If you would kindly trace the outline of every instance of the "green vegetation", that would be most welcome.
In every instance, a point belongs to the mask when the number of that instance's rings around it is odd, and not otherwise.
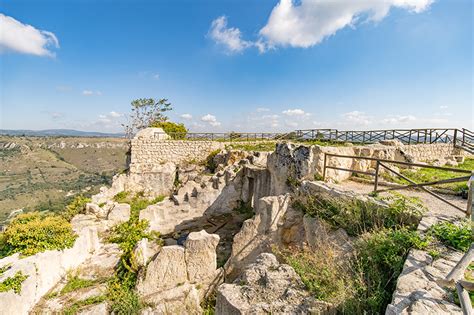
[[[215,314],[216,298],[216,293],[215,291],[212,293],[202,301],[201,305],[202,311],[203,309],[202,315],[213,315]]]
[[[79,195],[74,198],[66,207],[64,211],[59,214],[66,220],[69,221],[76,215],[84,212],[85,211],[85,207],[87,203],[91,202],[91,199],[85,197],[81,195]]]
[[[76,275],[73,276],[71,275],[68,276],[68,281],[66,284],[59,293],[59,295],[60,295],[75,291],[79,289],[89,287],[97,283],[98,281],[99,280],[95,280],[85,279],[81,278]]]
[[[430,232],[440,240],[445,245],[461,251],[466,252],[469,248],[474,239],[472,233],[472,227],[469,221],[465,221],[460,224],[454,224],[450,222],[444,221],[436,224],[431,227]]]
[[[235,208],[233,210],[243,215],[244,216],[244,220],[246,220],[254,216],[255,214],[253,207],[251,206],[249,202],[247,203],[246,203],[241,200],[239,201],[239,205]]]
[[[214,173],[217,167],[217,165],[214,160],[214,157],[222,150],[217,149],[217,150],[212,151],[206,158],[205,162],[204,162],[207,169],[212,173]]]
[[[28,277],[21,272],[23,271],[17,271],[13,277],[8,277],[1,282],[0,283],[0,292],[6,292],[12,290],[17,294],[21,294],[21,288],[22,284]],[[6,266],[0,267],[0,277],[10,268],[10,264]]]
[[[62,314],[67,315],[73,315],[77,313],[83,308],[87,306],[101,303],[105,301],[106,300],[106,296],[104,295],[100,295],[102,296],[94,296],[78,301],[74,303],[70,306],[63,310],[62,309]]]
[[[416,169],[401,169],[400,173],[410,179],[418,183],[428,182],[442,180],[459,177],[465,176],[469,174],[458,173],[454,172],[436,169],[424,168],[420,168]],[[435,185],[432,187],[448,189],[457,192],[467,191],[467,186],[466,182],[459,182],[457,183],[451,183],[447,184]],[[470,158],[466,158],[464,162],[453,168],[468,170],[474,170],[474,159]],[[398,177],[393,176],[390,174],[384,173],[384,178],[389,181],[394,182],[401,184],[408,184],[408,182]]]
[[[226,146],[229,148],[236,150],[251,151],[268,152],[273,151],[275,150],[276,142],[272,141],[261,141],[263,142],[247,143],[249,144],[243,143],[233,144]]]
[[[299,275],[307,288],[318,299],[330,302],[337,306],[338,312],[348,314],[382,314],[388,304],[407,255],[411,248],[426,249],[429,245],[430,237],[423,237],[415,230],[424,208],[419,200],[397,194],[387,199],[388,207],[382,206],[376,202],[353,199],[342,200],[340,199],[311,197],[294,202],[295,208],[301,209],[305,214],[322,219],[323,223],[334,228],[343,228],[352,236],[356,237],[354,244],[354,253],[349,261],[341,260],[339,256],[334,254],[334,247],[329,243],[320,244],[317,251],[295,250],[279,252],[285,261],[292,266]]]
[[[165,133],[170,136],[173,140],[185,139],[188,131],[184,125],[185,124],[179,123],[175,123],[168,121],[161,122],[159,121],[151,124],[150,127],[158,128],[162,128]]]
[[[161,244],[162,241],[159,233],[154,231],[150,232],[146,231],[149,225],[148,221],[144,220],[139,220],[139,211],[149,205],[163,200],[165,197],[158,197],[151,201],[148,200],[140,193],[130,198],[130,193],[122,192],[114,196],[114,200],[120,200],[120,202],[128,202],[131,206],[131,216],[129,220],[114,227],[111,232],[108,241],[119,244],[123,252],[121,259],[117,267],[115,276],[109,280],[107,297],[112,302],[111,309],[114,312],[120,314],[136,314],[142,307],[137,294],[134,289],[137,281],[138,264],[134,255],[133,250],[138,241],[144,238],[157,242]]]
[[[59,250],[72,247],[77,236],[73,231],[69,222],[57,215],[48,215],[37,212],[22,214],[18,216],[10,223],[0,239],[0,252],[4,257],[12,254],[18,252],[26,256],[32,255],[47,250]]]
[[[349,235],[355,236],[378,229],[384,228],[394,228],[404,226],[415,228],[421,218],[424,208],[418,199],[405,197],[402,194],[387,198],[388,203],[388,207],[383,207],[374,202],[368,202],[357,199],[347,199],[347,200],[331,198],[316,198],[309,196],[306,200],[302,201],[297,200],[294,204],[295,207],[302,210],[305,214],[323,219],[333,226],[337,228],[341,227],[346,230]]]

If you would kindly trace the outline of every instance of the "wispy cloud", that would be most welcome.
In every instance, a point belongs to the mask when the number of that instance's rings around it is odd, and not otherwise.
[[[201,121],[205,122],[214,127],[217,127],[221,125],[221,124],[214,115],[208,114],[201,117]]]
[[[179,116],[181,117],[181,118],[186,120],[190,120],[194,117],[190,114],[186,113]]]
[[[82,92],[83,95],[88,96],[96,95],[98,96],[102,95],[102,92],[100,91],[84,90]]]
[[[220,16],[213,21],[210,28],[209,32],[209,36],[218,44],[223,46],[227,52],[232,53],[236,53],[241,52],[247,48],[251,47],[252,43],[248,41],[242,39],[241,31],[237,28],[231,27],[227,27],[227,18],[224,16]]]
[[[14,52],[39,56],[45,56],[54,57],[55,53],[49,48],[59,48],[59,42],[54,33],[48,31],[40,30],[28,24],[24,24],[13,18],[0,13],[0,53],[10,51]]]

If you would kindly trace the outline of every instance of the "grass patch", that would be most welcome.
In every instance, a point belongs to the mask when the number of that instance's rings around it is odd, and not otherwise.
[[[213,292],[213,293],[203,300],[201,304],[202,311],[202,315],[213,315],[215,314],[216,298],[216,292]]]
[[[13,277],[8,277],[2,281],[0,283],[0,292],[6,292],[12,290],[17,294],[20,294],[21,292],[22,283],[28,278],[28,276],[23,274],[22,271],[17,271]],[[10,267],[10,265],[8,265],[0,268],[0,276],[2,276]]]
[[[450,222],[445,221],[443,222],[439,222],[431,227],[429,233],[433,235],[438,239],[445,245],[460,251],[466,252],[469,248],[474,239],[472,233],[472,226],[469,221],[465,221],[459,224],[455,224]]]
[[[423,168],[418,169],[401,169],[400,173],[410,179],[418,183],[428,182],[447,179],[465,176],[468,174],[459,173],[437,169]],[[433,187],[451,190],[460,193],[467,190],[467,182],[459,182],[457,183],[451,183],[438,185],[434,185]],[[463,163],[451,168],[454,168],[468,170],[474,170],[474,159],[470,158],[466,158]],[[392,175],[384,172],[383,178],[389,181],[405,185],[409,183],[401,178]]]
[[[49,215],[37,212],[32,212],[19,215],[8,225],[6,230],[2,234],[0,238],[0,256],[7,256],[17,252],[21,253],[21,255],[27,256],[48,250],[60,250],[72,247],[77,236],[73,231],[70,223],[62,217],[57,215]]]
[[[101,303],[107,300],[105,295],[100,295],[102,296],[96,296],[90,297],[86,299],[78,301],[74,303],[70,306],[62,310],[61,314],[68,315],[73,315],[77,313],[83,308],[87,306],[88,306]]]
[[[89,287],[97,283],[98,282],[97,280],[83,279],[77,276],[70,276],[67,283],[66,284],[62,289],[59,294],[60,295],[75,291],[79,289]]]
[[[276,142],[265,142],[257,143],[259,142],[255,143],[251,143],[245,144],[247,143],[232,144],[227,146],[226,149],[230,149],[246,151],[268,152],[274,151],[276,146]]]
[[[120,248],[123,252],[114,277],[109,280],[107,296],[111,303],[111,311],[118,314],[138,314],[142,306],[139,297],[135,290],[138,270],[139,268],[133,250],[138,241],[144,238],[163,244],[159,233],[155,231],[147,232],[149,224],[147,220],[139,220],[139,214],[140,210],[145,208],[149,205],[162,201],[165,197],[159,197],[152,200],[145,199],[142,194],[137,194],[131,198],[129,193],[125,193],[117,197],[117,199],[130,204],[131,208],[131,215],[129,221],[120,224],[112,228],[108,241],[119,244]]]
[[[298,200],[294,202],[294,207],[301,210],[306,214],[313,217],[318,217],[328,222],[332,227],[342,227],[350,236],[355,236],[381,228],[392,228],[404,226],[415,228],[421,219],[424,208],[419,200],[415,198],[409,198],[402,195],[396,195],[385,199],[389,205],[386,208],[372,201],[365,201],[358,199],[354,199],[316,198],[312,196],[308,196],[305,200]]]

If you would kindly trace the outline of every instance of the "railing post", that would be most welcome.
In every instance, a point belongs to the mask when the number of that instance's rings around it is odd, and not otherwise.
[[[374,192],[376,192],[378,188],[378,182],[379,170],[380,162],[378,159],[376,162],[375,174],[374,187]]]
[[[325,152],[324,154],[324,158],[323,169],[323,173],[322,180],[325,181],[326,175],[326,166],[327,156]]]
[[[466,212],[466,216],[469,217],[470,216],[471,217],[471,221],[474,221],[474,215],[473,217],[474,209],[474,170],[471,174],[471,176],[467,184],[468,186],[468,199]]]

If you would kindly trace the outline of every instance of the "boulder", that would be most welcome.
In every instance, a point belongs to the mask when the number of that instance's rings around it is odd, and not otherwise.
[[[96,216],[97,218],[104,219],[107,217],[107,210],[94,203],[87,203],[85,208],[86,214],[92,214]]]
[[[141,296],[146,296],[158,292],[173,288],[180,284],[184,284],[187,280],[187,272],[186,268],[184,247],[176,245],[172,246],[164,246],[153,261],[151,261],[146,270],[145,277],[139,279],[137,286],[137,290]]]
[[[218,235],[214,234],[208,234],[204,229],[199,232],[193,232],[188,235],[185,244],[185,256],[188,278],[189,282],[198,282],[205,281],[214,276],[217,268],[216,249],[220,239]]]
[[[153,241],[149,241],[147,238],[143,238],[138,242],[137,243],[134,249],[134,255],[137,263],[139,267],[146,266],[150,259],[152,258],[160,251],[161,247],[157,243]]]
[[[107,219],[111,221],[113,223],[111,224],[116,224],[128,221],[130,217],[131,212],[129,204],[124,204],[114,203],[110,211],[107,216]]]
[[[216,305],[215,311],[217,315],[251,314],[331,314],[331,305],[324,302],[316,301],[306,289],[301,280],[292,267],[279,263],[274,255],[269,253],[262,253],[257,258],[255,262],[247,266],[240,276],[231,284],[223,284],[218,287]]]

